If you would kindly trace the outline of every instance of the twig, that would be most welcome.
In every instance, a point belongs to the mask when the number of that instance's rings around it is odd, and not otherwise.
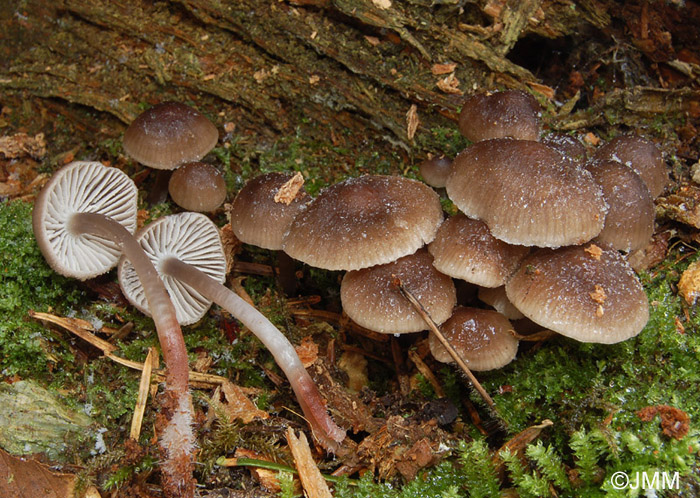
[[[473,374],[457,351],[452,346],[440,331],[437,325],[433,320],[420,302],[416,298],[403,284],[398,276],[394,276],[394,283],[398,288],[403,296],[410,302],[417,312],[427,324],[432,332],[433,332],[455,361],[467,376],[474,387],[490,408],[496,408],[492,399]]]
[[[138,395],[131,423],[130,436],[133,440],[138,441],[150,388],[152,370],[158,363],[158,353],[155,347],[150,347],[148,354],[144,363],[140,382]]]

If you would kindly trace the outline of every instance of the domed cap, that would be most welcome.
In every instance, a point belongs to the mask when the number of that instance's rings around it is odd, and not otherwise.
[[[136,235],[137,240],[149,257],[160,275],[176,310],[177,321],[182,325],[188,325],[197,322],[209,309],[211,302],[191,287],[163,273],[160,267],[166,258],[174,257],[201,270],[219,283],[225,282],[226,262],[218,230],[209,218],[201,214],[188,212],[163,217],[141,229]],[[147,301],[139,278],[130,262],[126,258],[122,258],[119,264],[119,281],[124,294],[131,303],[146,315],[150,315]]]
[[[439,228],[435,239],[429,244],[428,249],[434,258],[434,266],[441,272],[456,278],[487,287],[495,287],[504,285],[507,279],[517,268],[521,259],[530,252],[527,247],[512,245],[497,239],[492,235],[484,222],[467,218],[462,212],[444,221]]]
[[[156,105],[139,115],[130,125],[124,134],[123,145],[126,152],[137,161],[147,166],[158,169],[174,169],[183,163],[201,160],[218,142],[218,131],[211,121],[198,111],[184,104],[175,102],[167,102]]]
[[[480,94],[469,97],[463,103],[459,118],[459,130],[469,140],[473,142],[490,139],[507,137],[525,140],[537,140],[540,132],[540,126],[539,117],[540,107],[536,100],[530,94],[517,90],[509,90],[490,94]]]
[[[457,307],[451,317],[440,326],[440,330],[445,338],[460,355],[470,369],[474,371],[485,371],[500,368],[511,362],[517,354],[518,342],[510,332],[513,328],[509,321],[501,314],[495,311],[463,307]],[[428,340],[432,355],[439,361],[445,363],[450,363],[454,361],[452,357],[432,332]]]
[[[183,165],[174,171],[169,181],[169,192],[173,201],[185,210],[199,212],[208,212],[216,210],[224,201],[226,197],[226,183],[222,174],[214,166],[200,162],[191,162]]]
[[[467,148],[456,157],[446,187],[448,196],[466,216],[484,220],[494,236],[511,244],[546,247],[554,247],[583,243],[595,237],[602,229],[607,208],[600,188],[587,170],[572,165],[557,151],[538,142],[508,139],[495,139],[476,143]]]
[[[353,270],[386,263],[413,252],[432,240],[442,219],[442,211],[438,196],[432,188],[420,182],[402,177],[369,175],[343,181],[325,189],[294,219],[283,241],[283,250],[293,258],[313,266],[331,270]]]
[[[525,317],[510,301],[506,295],[505,286],[491,288],[481,287],[478,290],[478,298],[483,302],[493,307],[497,311],[510,320],[518,320]]]
[[[415,253],[401,258],[394,262],[354,271],[347,272],[342,280],[340,292],[343,310],[353,321],[366,328],[383,333],[407,333],[425,330],[428,326],[407,299],[403,297],[395,283],[395,278],[399,278],[403,284],[420,302],[436,323],[441,323],[449,317],[456,302],[456,291],[451,278],[437,271],[432,264],[432,257],[424,248]]]
[[[555,250],[541,249],[525,258],[520,268],[506,285],[507,296],[522,313],[539,325],[581,342],[616,343],[637,335],[647,323],[649,315],[648,302],[640,281],[616,249],[602,249],[593,243],[585,246],[572,246]]]
[[[303,188],[303,177],[300,183],[292,187],[296,190],[289,193],[286,199],[281,199],[279,195],[281,189],[295,178],[300,178],[290,173],[274,172],[261,175],[249,180],[239,192],[230,207],[229,216],[232,229],[237,238],[245,243],[272,250],[281,250],[283,237],[295,217],[311,199]]]
[[[436,155],[425,160],[420,164],[419,169],[421,175],[426,184],[436,188],[441,188],[445,187],[446,180],[451,170],[452,160],[443,155]]]
[[[668,172],[660,150],[650,140],[634,135],[620,135],[598,149],[593,156],[595,160],[611,160],[619,162],[631,168],[640,176],[647,186],[653,198],[661,194],[668,182]]]
[[[73,215],[79,213],[97,213],[111,218],[122,225],[132,234],[136,228],[137,204],[137,190],[133,182],[124,172],[112,167],[107,167],[98,162],[75,161],[65,166],[55,173],[36,198],[33,213],[33,228],[36,239],[44,257],[55,271],[63,275],[83,280],[95,277],[108,271],[116,265],[122,252],[118,245],[102,237],[86,233],[76,236],[70,229],[70,222]]]
[[[609,207],[602,232],[596,237],[595,241],[610,245],[616,249],[627,252],[636,250],[645,247],[653,235],[655,213],[653,200],[645,183],[632,169],[615,161],[598,160],[590,162],[585,166],[602,189],[604,198]]]

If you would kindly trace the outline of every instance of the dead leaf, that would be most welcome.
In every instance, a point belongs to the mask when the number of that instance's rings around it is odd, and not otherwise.
[[[463,95],[463,91],[459,88],[460,82],[453,72],[442,79],[437,81],[436,85],[439,89],[445,93]]]
[[[314,364],[318,357],[318,346],[309,335],[303,338],[300,344],[295,348],[297,353],[304,367],[306,368]]]
[[[41,159],[46,153],[46,143],[42,132],[33,137],[30,136],[25,133],[18,133],[11,136],[6,136],[0,137],[0,153],[9,159],[15,159],[27,155],[35,159]]]
[[[232,420],[238,419],[247,424],[256,418],[266,419],[270,416],[265,412],[258,409],[256,405],[248,398],[240,387],[228,381],[224,381],[215,391],[210,401],[213,407],[223,410]]]
[[[683,273],[678,284],[678,294],[690,305],[694,305],[697,300],[700,296],[700,261],[696,261],[689,266]]]
[[[332,495],[325,480],[321,474],[314,460],[306,437],[304,433],[300,433],[300,437],[296,437],[292,428],[288,427],[286,435],[289,446],[295,461],[298,473],[307,498],[332,498]]]
[[[50,471],[48,467],[38,462],[12,456],[0,448],[0,497],[17,498],[73,498],[76,476],[72,474],[55,473]]]

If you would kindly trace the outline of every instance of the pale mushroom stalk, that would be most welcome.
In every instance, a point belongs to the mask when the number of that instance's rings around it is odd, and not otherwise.
[[[338,445],[345,437],[345,431],[336,425],[328,414],[323,400],[314,382],[304,367],[293,346],[285,336],[260,312],[232,291],[193,266],[183,262],[173,256],[164,260],[160,266],[162,272],[194,288],[208,299],[216,303],[239,320],[260,339],[270,351],[289,381],[315,436],[323,446],[331,450],[337,449]]]

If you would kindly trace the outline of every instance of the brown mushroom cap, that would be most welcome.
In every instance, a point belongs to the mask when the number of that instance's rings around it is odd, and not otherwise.
[[[441,188],[445,187],[445,183],[448,176],[451,171],[452,160],[443,155],[436,155],[425,160],[420,164],[419,169],[421,175],[426,184],[436,188]]]
[[[226,260],[218,230],[214,224],[205,215],[191,212],[184,212],[163,217],[142,228],[136,235],[137,240],[153,263],[169,294],[176,311],[177,320],[182,325],[187,325],[197,322],[211,306],[211,301],[190,286],[166,274],[160,267],[167,258],[174,257],[197,268],[219,283],[224,283],[226,272]],[[123,256],[119,263],[119,282],[124,294],[131,303],[146,315],[151,316],[149,304],[146,298],[142,284],[130,261]]]
[[[601,243],[610,245],[616,249],[627,252],[642,248],[649,242],[653,234],[655,213],[653,200],[645,183],[631,168],[615,161],[598,160],[588,163],[585,168],[591,172],[595,181],[601,186],[605,200],[609,207],[603,229],[595,240]]]
[[[99,235],[85,234],[76,235],[70,228],[71,217],[78,213],[97,213],[108,217],[122,225],[131,233],[135,232],[138,195],[135,185],[125,173],[113,167],[107,167],[98,162],[75,161],[65,166],[55,173],[36,198],[33,211],[33,227],[35,236],[43,255],[52,268],[62,275],[85,280],[105,273],[116,265],[123,250],[115,243]]]
[[[226,183],[222,174],[214,166],[200,162],[191,162],[183,165],[173,173],[169,181],[169,192],[173,201],[181,207],[189,211],[202,212],[214,211],[223,203],[226,197]]]
[[[617,250],[601,248],[592,243],[585,246],[564,247],[556,250],[540,249],[524,259],[520,268],[506,284],[507,297],[524,315],[544,327],[581,342],[616,343],[637,335],[647,323],[649,315],[648,302],[640,281]]]
[[[473,142],[490,139],[507,137],[525,140],[537,140],[540,132],[540,125],[539,118],[540,106],[532,95],[518,90],[508,90],[489,94],[480,94],[469,97],[463,103],[459,118],[459,130],[469,140]]]
[[[353,270],[390,262],[398,258],[412,253],[433,239],[443,216],[439,198],[433,189],[420,182],[403,177],[391,176],[369,175],[343,181],[325,189],[296,216],[283,240],[282,249],[293,258],[314,266],[331,270]]]
[[[661,194],[668,182],[668,172],[660,150],[650,140],[634,135],[620,135],[602,146],[594,153],[593,158],[597,160],[611,160],[619,162],[633,169],[645,182],[653,198]]]
[[[124,134],[123,145],[126,152],[140,163],[156,169],[176,169],[180,164],[201,160],[218,142],[218,131],[211,121],[198,111],[184,104],[175,102],[165,102],[154,106],[141,114],[131,123]]]
[[[557,150],[574,163],[580,165],[586,162],[587,155],[587,151],[585,146],[577,139],[571,135],[560,133],[551,133],[544,136],[540,139],[541,142]]]
[[[383,333],[407,333],[425,330],[428,326],[400,291],[395,284],[395,277],[399,278],[403,284],[422,304],[435,322],[439,324],[449,317],[456,302],[456,291],[451,278],[437,271],[432,264],[432,257],[424,248],[414,253],[390,263],[347,272],[342,280],[340,292],[344,311],[353,321],[366,328]]]
[[[583,243],[595,237],[602,229],[607,208],[600,189],[588,171],[571,164],[557,151],[538,142],[509,139],[495,139],[475,143],[456,156],[446,187],[448,196],[466,216],[483,220],[496,238],[512,244],[547,247],[554,247]]]
[[[503,367],[512,361],[516,356],[518,347],[518,341],[509,331],[513,330],[511,323],[501,314],[495,311],[463,307],[457,307],[450,318],[440,326],[440,330],[447,340],[460,355],[470,369],[476,371],[485,371]],[[439,361],[445,363],[450,363],[454,361],[452,357],[432,332],[428,340],[432,355]]]
[[[487,287],[496,287],[504,285],[507,279],[517,268],[521,259],[527,255],[529,251],[528,247],[512,245],[497,239],[492,235],[484,222],[467,218],[462,212],[443,221],[439,228],[435,238],[428,246],[428,250],[434,256],[434,266],[441,272],[456,278]]]
[[[295,176],[290,173],[274,172],[261,175],[249,180],[239,192],[230,207],[229,216],[232,229],[237,238],[245,243],[272,250],[281,250],[283,237],[295,217],[311,199],[302,187],[296,193],[292,199],[283,202],[274,200],[281,188]]]

